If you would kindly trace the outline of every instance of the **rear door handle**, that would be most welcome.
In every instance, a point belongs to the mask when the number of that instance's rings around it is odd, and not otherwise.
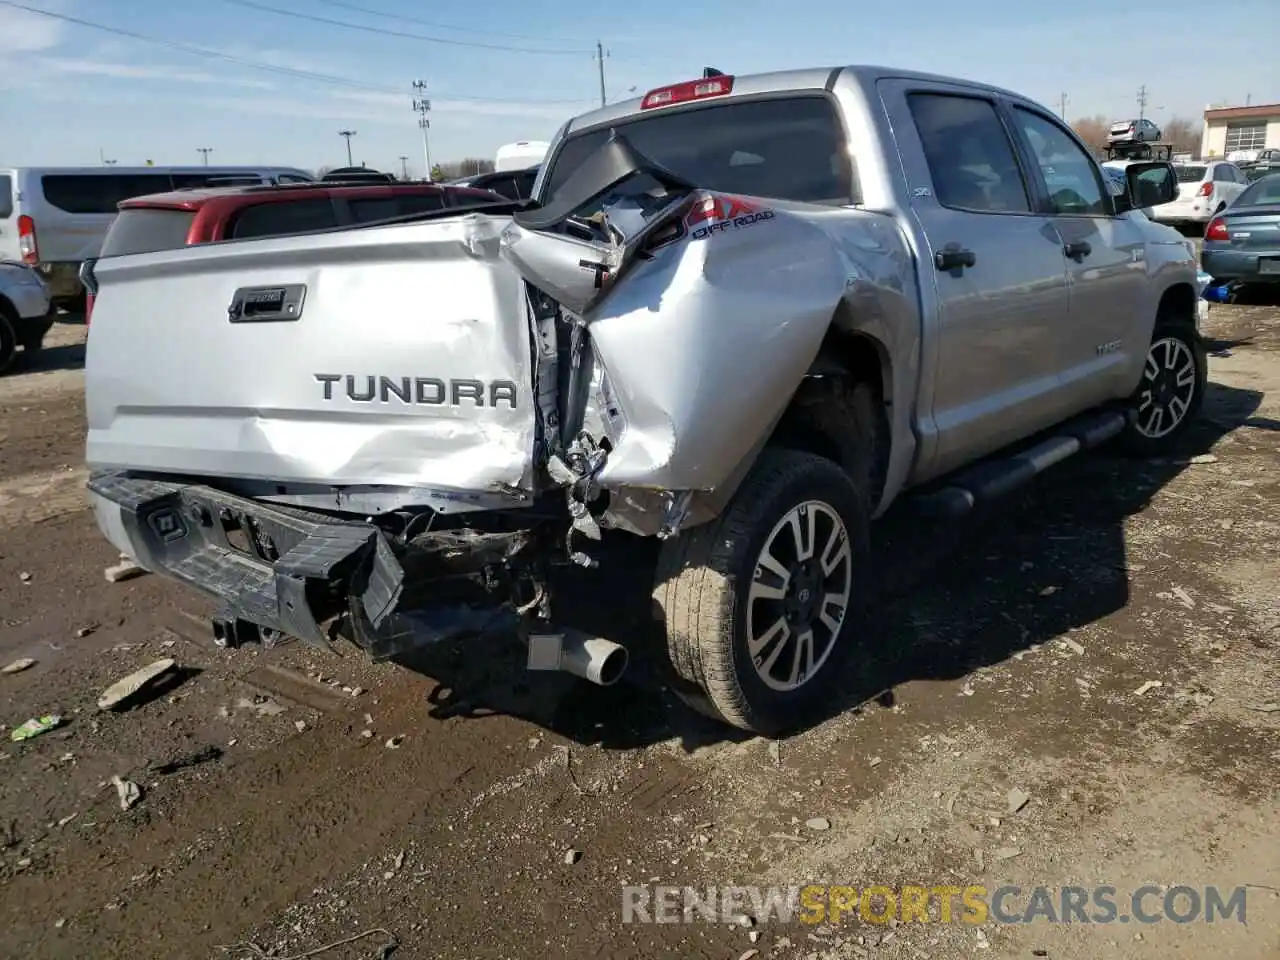
[[[947,271],[953,271],[973,267],[976,262],[976,255],[970,250],[960,247],[956,244],[951,244],[935,253],[935,265],[938,270]]]
[[[1078,241],[1064,244],[1064,252],[1067,257],[1076,261],[1080,262],[1091,253],[1091,245],[1085,241]]]

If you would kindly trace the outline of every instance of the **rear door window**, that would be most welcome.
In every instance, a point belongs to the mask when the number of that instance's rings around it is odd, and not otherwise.
[[[802,202],[845,204],[859,199],[843,132],[832,105],[824,95],[805,95],[762,100],[728,101],[711,106],[658,111],[570,137],[557,152],[547,179],[546,200],[552,199],[580,164],[606,141],[613,129],[624,135],[640,153],[697,186],[713,190]],[[743,153],[758,158],[758,162],[741,163]]]
[[[172,180],[168,174],[144,174],[48,174],[41,178],[42,188],[46,201],[54,207],[73,214],[115,214],[120,200],[172,190]]]
[[[410,194],[395,196],[352,199],[348,201],[353,221],[357,223],[365,223],[424,212],[442,209],[443,201],[437,193],[429,194]]]
[[[186,245],[189,231],[195,216],[193,212],[181,210],[141,209],[125,209],[118,214],[108,231],[103,243],[101,254],[103,258],[161,251],[180,248]]]
[[[228,236],[233,239],[255,238],[298,234],[337,227],[339,223],[333,202],[326,197],[299,201],[290,201],[263,203],[245,208],[233,220]]]
[[[1027,213],[1032,208],[1010,139],[991,100],[949,94],[917,93],[908,96],[908,104],[918,131],[938,202],[953,209],[985,213]]]
[[[0,220],[6,220],[11,217],[14,209],[13,192],[13,177],[9,174],[0,174]]]

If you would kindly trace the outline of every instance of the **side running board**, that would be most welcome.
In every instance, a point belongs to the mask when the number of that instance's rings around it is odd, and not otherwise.
[[[943,519],[957,518],[979,505],[997,499],[1023,486],[1045,470],[1077,453],[1096,447],[1120,434],[1125,428],[1132,413],[1111,410],[1069,421],[1053,435],[1018,453],[985,461],[964,469],[946,480],[945,485],[913,498],[912,503],[923,515]]]

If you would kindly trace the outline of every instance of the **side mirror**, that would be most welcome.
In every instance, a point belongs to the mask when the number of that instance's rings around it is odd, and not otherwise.
[[[1178,185],[1175,171],[1171,163],[1163,161],[1143,161],[1129,164],[1124,171],[1127,190],[1125,196],[1116,198],[1117,212],[1154,207],[1174,200],[1178,195]]]

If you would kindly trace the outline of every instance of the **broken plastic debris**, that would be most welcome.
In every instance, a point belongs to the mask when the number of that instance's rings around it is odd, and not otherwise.
[[[111,583],[120,582],[140,576],[147,572],[144,568],[130,560],[123,560],[122,562],[104,569],[104,578]]]
[[[112,777],[112,783],[116,789],[120,804],[122,810],[128,810],[142,798],[142,789],[136,784],[117,775]]]
[[[11,741],[18,742],[32,739],[58,727],[61,723],[61,717],[57,715],[45,715],[38,718],[31,718],[13,730],[10,736]]]
[[[112,710],[123,706],[159,680],[171,674],[176,668],[176,661],[170,658],[165,658],[156,661],[122,679],[110,687],[99,697],[98,705],[101,710]]]
[[[15,674],[26,670],[35,665],[36,661],[30,658],[22,658],[12,662],[0,669],[0,674]]]
[[[1148,680],[1141,685],[1135,692],[1135,696],[1144,696],[1149,690],[1162,687],[1163,685],[1162,681],[1158,680]]]

